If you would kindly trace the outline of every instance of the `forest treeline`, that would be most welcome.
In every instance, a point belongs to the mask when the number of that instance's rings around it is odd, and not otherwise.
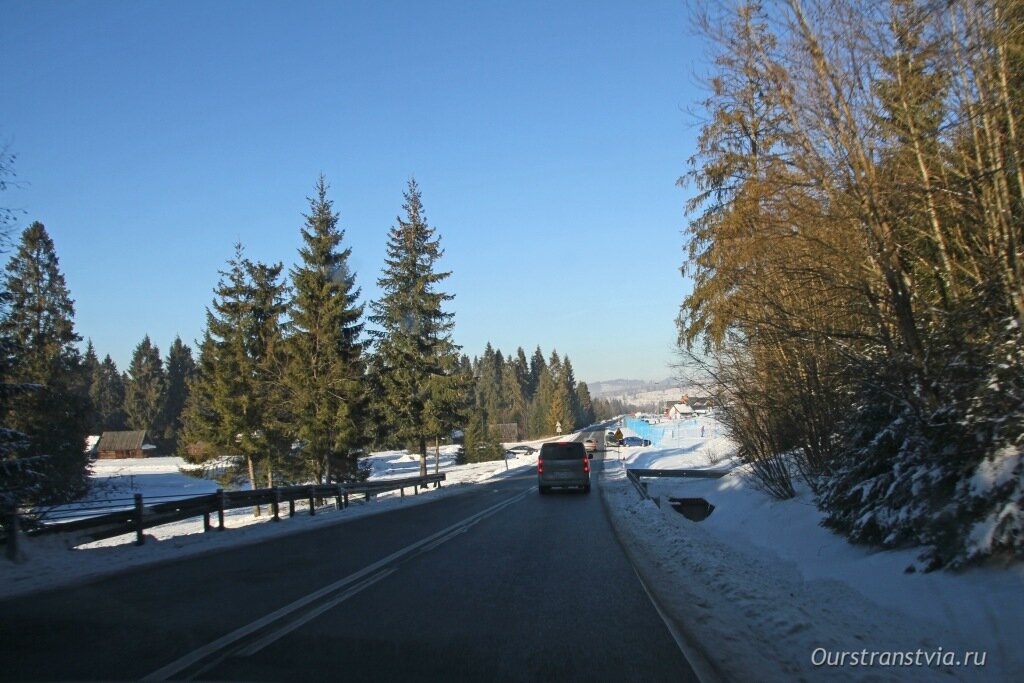
[[[88,458],[83,449],[86,434],[141,429],[160,454],[178,454],[195,463],[236,455],[240,471],[253,485],[362,480],[368,473],[358,460],[370,448],[405,448],[421,456],[421,473],[426,471],[429,448],[465,435],[464,460],[503,459],[502,442],[568,432],[622,406],[591,399],[586,383],[577,383],[570,359],[553,350],[547,358],[538,346],[528,360],[522,348],[507,357],[488,343],[481,356],[470,359],[452,340],[454,320],[444,305],[454,297],[440,288],[448,273],[436,270],[443,252],[439,237],[427,223],[418,186],[411,180],[404,196],[404,213],[388,233],[386,261],[377,282],[381,297],[364,306],[325,179],[321,176],[309,201],[297,263],[286,273],[282,263],[254,262],[239,243],[220,275],[196,352],[177,337],[165,358],[147,335],[136,347],[127,370],[121,372],[108,354],[101,361],[91,341],[80,354],[72,304],[53,242],[40,222],[27,227],[6,267],[3,292],[0,414],[4,496],[9,505],[70,500],[86,491]]]
[[[1021,342],[1024,313],[1024,166],[1022,89],[1024,85],[1024,4],[1014,0],[958,1],[782,0],[708,5],[697,21],[715,49],[698,149],[682,182],[694,188],[683,273],[695,282],[678,315],[681,347],[690,351],[691,371],[719,395],[728,429],[767,490],[782,498],[793,496],[796,479],[810,485],[829,525],[856,541],[889,547],[922,546],[925,567],[956,566],[997,553],[1024,555],[1024,353]]]

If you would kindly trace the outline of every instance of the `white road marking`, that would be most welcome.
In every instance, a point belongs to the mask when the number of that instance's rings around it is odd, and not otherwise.
[[[354,573],[330,584],[229,633],[175,660],[140,679],[144,681],[161,681],[169,679],[201,661],[226,649],[245,638],[312,604],[314,610],[318,608],[314,603],[367,578],[380,570],[412,553],[437,546],[440,539],[447,540],[459,535],[461,529],[468,527],[520,500],[533,491],[532,487],[512,497],[489,507],[419,541],[397,551],[378,561],[373,563]],[[348,592],[347,598],[371,584],[367,583],[354,592]],[[372,583],[384,579],[386,575],[376,577]]]
[[[367,588],[396,572],[396,568],[388,568],[343,592],[339,596],[319,605],[296,619],[258,639],[237,652],[241,656],[251,656],[301,626]]]

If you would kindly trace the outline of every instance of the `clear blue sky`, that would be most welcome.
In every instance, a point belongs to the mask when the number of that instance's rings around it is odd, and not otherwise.
[[[49,2],[0,0],[0,138],[15,155],[18,186],[0,197],[5,205],[25,210],[14,237],[32,220],[43,221],[53,239],[76,306],[76,330],[125,369],[133,349],[147,333],[164,355],[176,334],[191,344],[202,335],[205,308],[236,241],[242,241],[250,258],[291,265],[297,257],[303,213],[319,172],[326,175],[365,300],[375,298],[389,228],[401,211],[402,193],[411,175],[419,182],[429,223],[441,234],[458,342],[469,356],[479,355],[488,341],[508,354],[520,346],[568,354],[582,382],[619,378],[658,379],[671,375],[677,307],[690,286],[680,277],[687,192],[675,187],[698,133],[690,113],[702,96],[693,78],[704,58],[681,0],[538,2]]]

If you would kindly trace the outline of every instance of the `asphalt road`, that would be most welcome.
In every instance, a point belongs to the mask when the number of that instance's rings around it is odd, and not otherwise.
[[[615,537],[599,497],[600,477],[595,476],[593,493],[562,492],[540,497],[532,473],[468,488],[465,493],[260,543],[114,576],[79,586],[0,603],[0,679],[9,680],[291,680],[684,681],[697,679],[644,590]],[[593,462],[595,473],[603,467],[601,452]]]

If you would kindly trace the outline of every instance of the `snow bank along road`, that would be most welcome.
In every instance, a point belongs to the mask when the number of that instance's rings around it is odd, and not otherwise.
[[[0,602],[3,679],[291,680],[296,678],[366,680],[493,680],[684,681],[697,679],[623,553],[607,519],[599,496],[568,492],[540,497],[533,472],[469,488],[465,493],[238,548],[112,576],[86,584]],[[600,453],[594,460],[595,471],[603,467]]]

